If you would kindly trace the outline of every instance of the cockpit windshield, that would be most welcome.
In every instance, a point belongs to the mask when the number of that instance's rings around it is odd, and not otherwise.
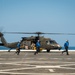
[[[50,40],[50,44],[57,44],[56,41],[52,40]]]
[[[47,45],[52,44],[57,44],[55,40],[50,40],[46,41],[46,44],[49,44]]]
[[[46,44],[49,45],[50,43],[50,41],[46,41]]]

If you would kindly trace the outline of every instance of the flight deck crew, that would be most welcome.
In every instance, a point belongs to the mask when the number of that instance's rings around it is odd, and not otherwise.
[[[34,55],[38,54],[39,51],[40,53],[40,45],[41,47],[40,42],[41,41],[37,40],[36,45],[36,53],[35,51]]]
[[[16,52],[18,56],[20,52],[20,42],[18,42],[17,47],[17,51]]]
[[[67,39],[66,42],[64,44],[65,49],[66,50],[62,51],[62,55],[65,51],[67,55],[69,55],[68,51],[69,43]]]

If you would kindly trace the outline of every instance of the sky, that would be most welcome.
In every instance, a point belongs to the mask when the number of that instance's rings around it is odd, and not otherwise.
[[[40,31],[38,32],[53,33],[75,33],[75,0],[0,0],[0,31],[3,32],[36,32]],[[46,34],[44,35],[40,35],[42,36],[53,39],[54,40],[62,46],[63,46],[65,41],[68,40],[69,40],[70,46],[75,46],[75,35],[50,35]],[[32,36],[30,33],[30,35],[24,34],[4,34],[4,36],[7,42],[13,42],[21,40],[21,37],[25,37]]]

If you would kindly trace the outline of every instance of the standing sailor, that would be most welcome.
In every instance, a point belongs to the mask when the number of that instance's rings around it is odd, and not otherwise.
[[[40,42],[41,41],[37,40],[36,45],[36,52],[34,54],[35,56],[37,52],[37,55],[39,51],[40,53],[40,45],[41,47]]]
[[[17,47],[17,51],[16,52],[18,56],[20,52],[20,42],[18,42]]]
[[[66,42],[64,44],[65,49],[66,50],[62,51],[62,55],[65,51],[67,56],[68,55],[69,55],[68,51],[69,45],[69,41],[67,39]]]

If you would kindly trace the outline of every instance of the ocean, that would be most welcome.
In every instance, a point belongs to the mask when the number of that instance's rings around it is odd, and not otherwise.
[[[11,49],[3,46],[0,46],[0,50],[8,50]]]
[[[0,50],[8,50],[11,49],[3,46],[0,46]],[[75,50],[75,47],[73,46],[72,46],[68,48],[70,49],[68,50]],[[62,47],[62,50],[64,50],[64,47]]]

